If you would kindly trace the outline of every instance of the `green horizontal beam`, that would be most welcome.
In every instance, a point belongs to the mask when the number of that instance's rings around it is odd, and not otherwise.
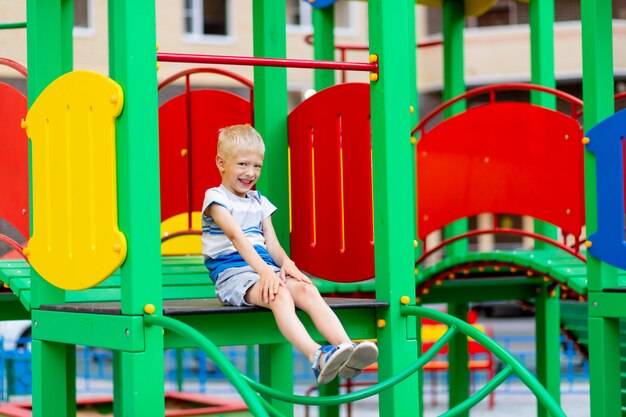
[[[141,352],[145,351],[143,316],[106,315],[101,314],[74,313],[40,310],[32,310],[33,325],[32,332],[33,339],[62,343],[83,345],[130,352]]]
[[[218,346],[246,345],[284,343],[285,339],[279,331],[270,311],[264,312],[214,314],[206,315],[186,315],[174,316],[177,320],[196,329]],[[376,324],[377,318],[375,308],[355,308],[353,309],[338,309],[334,310],[348,333],[354,339],[376,338],[377,330]],[[182,337],[176,333],[165,331],[165,348],[182,348],[195,346],[189,339]],[[322,341],[322,337],[317,331],[306,313],[299,311],[298,315],[314,339]]]
[[[591,292],[588,296],[589,317],[620,318],[626,317],[626,303],[624,303],[625,295],[624,293]]]
[[[536,278],[509,278],[505,279],[487,279],[483,280],[475,279],[459,279],[443,281],[441,285],[430,287],[428,294],[424,294],[418,295],[421,303],[439,303],[443,302],[447,303],[496,301],[501,300],[522,300],[534,298],[537,294],[537,289],[544,284],[543,280]]]

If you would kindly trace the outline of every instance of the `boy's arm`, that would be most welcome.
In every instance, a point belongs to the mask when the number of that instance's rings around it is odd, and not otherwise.
[[[263,300],[267,303],[274,300],[275,295],[278,291],[278,286],[284,286],[283,282],[276,274],[272,268],[263,261],[245,235],[240,226],[234,219],[227,209],[218,204],[212,204],[205,210],[205,214],[212,218],[215,223],[224,233],[244,260],[260,275],[260,280],[261,292]]]
[[[268,252],[274,261],[281,269],[280,277],[282,281],[286,280],[286,276],[290,276],[301,282],[311,283],[310,279],[298,269],[294,262],[290,259],[280,244],[277,238],[270,215],[262,223],[265,242]]]

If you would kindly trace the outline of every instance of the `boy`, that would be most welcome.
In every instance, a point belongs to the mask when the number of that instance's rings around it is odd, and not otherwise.
[[[376,345],[371,342],[352,343],[337,317],[325,302],[316,288],[287,255],[278,241],[270,217],[277,208],[253,188],[261,173],[265,148],[262,138],[254,128],[244,125],[236,125],[221,129],[218,139],[216,162],[222,178],[222,185],[206,191],[202,210],[203,250],[206,265],[215,284],[216,293],[221,302],[232,305],[253,305],[271,309],[281,334],[309,359],[318,382],[322,384],[329,382],[338,375],[345,378],[352,378],[361,373],[364,368],[377,360],[378,352]],[[313,340],[295,313],[295,306],[308,313],[320,333],[331,345],[321,346]]]

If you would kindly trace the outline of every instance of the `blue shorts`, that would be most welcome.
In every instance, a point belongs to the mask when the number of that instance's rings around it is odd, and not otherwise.
[[[219,274],[215,286],[216,294],[219,300],[225,305],[242,306],[253,306],[245,300],[245,296],[248,290],[261,279],[259,275],[251,266],[246,266],[230,268],[226,269]],[[270,266],[277,274],[280,273],[280,268],[270,265]]]

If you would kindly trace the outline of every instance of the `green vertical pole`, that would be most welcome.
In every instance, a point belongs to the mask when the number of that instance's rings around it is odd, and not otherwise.
[[[536,349],[537,375],[539,380],[557,402],[560,402],[560,315],[559,288],[555,289],[553,294],[549,294],[549,290],[545,285],[535,300],[536,312]],[[531,83],[552,88],[556,87],[554,55],[554,1],[531,0],[529,4],[530,23],[531,59]],[[533,92],[530,99],[533,104],[556,110],[556,97],[546,93]],[[535,232],[554,239],[557,239],[557,227],[535,219],[534,224]],[[547,417],[547,410],[538,403],[538,417]],[[541,249],[547,246],[546,242],[535,241],[535,249]]]
[[[27,54],[29,73],[28,91],[29,107],[33,103],[46,86],[58,77],[72,70],[73,64],[72,26],[73,18],[73,4],[72,0],[41,1],[27,0]],[[37,417],[47,416],[54,417],[63,417],[75,415],[75,357],[68,359],[75,351],[73,346],[62,344],[33,340],[32,347],[32,369],[33,415]],[[65,303],[65,292],[53,286],[41,278],[33,269],[31,275],[32,302],[31,307],[36,310],[43,304]],[[31,189],[31,214],[36,215],[32,209],[32,186]],[[54,383],[50,384],[50,378],[54,378]]]
[[[328,384],[321,385],[318,387],[320,396],[326,396],[337,395],[339,391],[339,378],[337,378]],[[319,417],[340,417],[340,406],[327,406],[325,407],[319,407]]]
[[[287,392],[293,392],[293,346],[289,343],[279,343],[268,345],[259,345],[259,368],[260,382],[268,386]],[[294,413],[294,409],[292,404],[281,402],[274,400],[268,399],[285,417],[293,417]]]
[[[463,38],[464,28],[464,0],[442,0],[442,33],[443,37],[444,73],[443,101],[448,100],[466,92],[466,87],[464,77],[464,42]],[[468,219],[461,219],[451,224],[444,229],[444,235],[448,237],[468,231]],[[447,246],[446,254],[452,256],[466,253],[468,249],[468,243],[466,239],[462,239]],[[450,117],[465,110],[467,104],[463,101],[459,101],[447,109],[444,114],[445,117]]]
[[[409,105],[410,123],[411,129],[417,125],[419,121],[419,108],[417,60],[417,55],[416,46],[417,42],[416,33],[415,1],[408,0],[408,25],[409,41],[407,45],[408,49],[407,51],[409,71]],[[411,177],[411,184],[412,196],[411,200],[413,213],[417,213],[417,197],[416,193],[417,177],[416,138],[412,136],[411,141],[412,145],[411,152],[411,167],[413,167],[413,174]],[[411,317],[407,325],[415,327],[415,337],[418,348],[418,355],[421,354],[421,321],[415,317]],[[419,398],[423,399],[423,371],[417,372],[417,386]],[[413,221],[411,225],[411,229],[414,233],[415,242],[418,242],[416,223],[416,216],[413,216]],[[416,260],[421,254],[421,247],[417,246],[413,250],[414,259]],[[417,415],[421,416],[424,412],[423,405],[423,401],[419,400]]]
[[[318,8],[313,8],[312,13],[314,39],[313,37],[314,59],[318,60],[335,61],[334,38],[334,22],[335,10],[333,5],[322,9]],[[335,70],[316,69],[314,72],[314,87],[317,92],[335,84]]]
[[[442,5],[442,23],[444,66],[444,78],[443,101],[448,100],[465,92],[466,88],[464,76],[464,38],[465,8],[463,0],[443,0]],[[451,407],[465,400],[469,395],[468,343],[467,338],[462,335],[458,335],[450,342],[449,369],[449,403]],[[450,237],[468,231],[468,219],[461,219],[445,227],[444,232],[445,237]],[[452,256],[458,255],[468,252],[468,243],[465,238],[449,245],[445,255]],[[467,304],[450,303],[447,312],[466,321],[468,308]],[[446,109],[445,117],[450,117],[465,110],[467,105],[463,100]],[[468,412],[462,415],[468,416]]]
[[[254,67],[254,114],[255,126],[265,140],[266,148],[263,172],[257,186],[278,208],[273,220],[278,239],[289,254],[289,200],[288,177],[287,112],[287,77],[285,68]],[[253,0],[253,11],[254,56],[284,58],[286,54],[286,2],[278,0]],[[265,384],[290,393],[293,388],[293,347],[287,343],[264,345],[259,346],[260,379]],[[293,416],[293,405],[272,400],[272,404],[287,416]]]
[[[282,246],[289,254],[289,210],[288,177],[287,123],[288,101],[286,68],[258,67],[254,68],[254,119],[256,128],[264,138],[266,149],[262,176],[258,183],[258,187],[278,209],[273,218],[274,226]],[[253,12],[254,56],[261,57],[285,58],[286,54],[286,2],[278,0],[253,0]]]
[[[536,324],[536,346],[537,378],[555,400],[558,404],[560,402],[560,337],[561,333],[560,324],[560,290],[558,286],[551,291],[547,285],[544,285],[537,296],[535,302],[536,312],[535,316]],[[548,412],[544,407],[538,404],[537,417],[548,417]]]
[[[586,131],[610,115],[614,112],[613,45],[612,28],[612,0],[582,0],[581,7],[583,58],[583,79],[584,121]],[[591,415],[595,417],[605,417],[621,415],[620,359],[619,322],[618,318],[594,317],[589,318],[590,390]],[[589,299],[593,299],[593,293],[617,286],[617,270],[587,253],[587,271]],[[596,161],[592,154],[585,151],[585,191],[587,235],[591,234],[597,230],[597,198],[595,167]],[[589,309],[591,315],[596,306],[590,304]]]
[[[449,397],[449,407],[451,408],[461,403],[469,397],[470,389],[469,355],[468,352],[468,339],[466,335],[459,333],[450,341],[448,358],[449,366],[448,375]],[[463,320],[467,320],[468,308],[468,303],[448,303],[448,313]],[[469,417],[469,411],[457,414],[457,416]]]
[[[531,53],[531,83],[552,88],[556,87],[554,61],[554,1],[531,0],[529,4]],[[552,109],[556,109],[556,97],[552,95],[538,92],[531,92],[531,103]],[[535,232],[554,239],[557,239],[557,227],[536,219],[534,223]],[[535,249],[544,248],[549,244],[539,241],[535,241]]]
[[[150,303],[155,306],[157,315],[162,312],[162,292],[160,238],[159,146],[158,141],[156,55],[156,21],[154,0],[139,0],[130,2],[123,0],[109,0],[109,61],[111,77],[124,88],[124,109],[117,123],[118,210],[120,228],[126,236],[128,247],[128,257],[121,269],[121,301],[122,315],[141,315],[146,304]],[[164,414],[164,380],[163,335],[159,327],[145,327],[145,351],[140,353],[124,352],[119,353],[119,369],[123,383],[122,389],[115,392],[122,397],[115,399],[123,415],[150,415],[159,416]]]
[[[72,417],[76,415],[75,381],[76,377],[75,366],[76,359],[74,346],[65,344],[33,340],[31,345],[32,353],[32,375],[33,379],[32,396],[33,416],[60,417]],[[40,380],[45,378],[45,384]]]
[[[410,139],[411,119],[408,111],[410,98],[411,81],[408,48],[408,43],[413,42],[414,34],[409,32],[409,16],[413,16],[413,4],[407,1],[370,0],[368,4],[370,53],[378,55],[379,69],[379,80],[371,83],[371,121],[372,135],[374,210],[376,285],[377,300],[390,302],[390,308],[380,312],[380,318],[385,320],[386,326],[378,331],[378,341],[380,349],[379,366],[379,378],[385,380],[396,374],[414,360],[419,350],[415,338],[415,324],[400,314],[400,298],[409,295],[414,302],[415,287],[413,265],[414,216],[413,207],[414,194],[405,180],[415,174],[411,154],[413,150]],[[419,409],[418,376],[413,376],[380,395],[379,407],[380,415],[391,416],[413,415]]]

